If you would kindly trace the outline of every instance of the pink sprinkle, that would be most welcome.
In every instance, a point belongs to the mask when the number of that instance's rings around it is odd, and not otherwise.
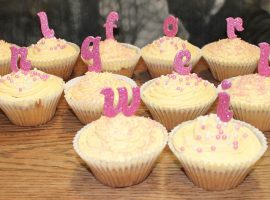
[[[222,137],[223,140],[226,140],[227,138],[226,134],[225,136],[224,134]]]
[[[239,124],[238,123],[235,127],[236,130],[239,130],[241,125]]]
[[[220,139],[220,135],[216,135],[216,139],[219,140]]]
[[[196,138],[196,140],[201,140],[201,135],[197,135]]]
[[[205,125],[201,125],[201,129],[205,130],[203,129],[205,129]]]
[[[222,129],[219,129],[219,134],[223,134],[224,133]]]
[[[216,146],[212,145],[211,147],[211,151],[215,151],[216,150]]]
[[[186,82],[186,85],[190,85],[190,82]]]
[[[202,152],[202,148],[198,147],[197,150],[198,153],[201,153]]]
[[[22,92],[22,88],[19,88],[19,92]]]
[[[204,84],[205,87],[209,84],[205,81]]]
[[[177,87],[176,90],[182,91],[182,88],[181,87]]]
[[[247,132],[246,134],[245,132],[243,135],[244,138],[247,138],[248,136]]]
[[[170,74],[167,76],[171,79],[176,79],[176,75],[174,74]]]
[[[233,145],[233,147],[236,151],[238,149],[238,145]]]
[[[238,145],[238,141],[234,141],[233,144],[234,145]]]
[[[180,148],[181,153],[182,152],[186,150],[185,149],[182,145]]]
[[[217,124],[217,128],[220,129],[221,128],[221,124]]]
[[[34,83],[36,81],[38,80],[35,78],[33,78]]]
[[[51,52],[53,49],[51,46],[50,48]]]
[[[189,80],[190,79],[189,76],[185,76],[187,77],[184,79]]]

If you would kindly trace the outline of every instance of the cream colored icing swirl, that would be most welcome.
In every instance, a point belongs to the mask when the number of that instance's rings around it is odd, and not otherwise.
[[[183,50],[183,46],[184,47],[189,50],[191,54],[191,58],[199,56],[200,52],[200,49],[193,45],[189,43],[189,42],[178,37],[170,37],[164,36],[154,41],[150,44],[146,45],[142,50],[142,54],[148,56],[153,57],[157,57],[163,59],[170,60],[174,60],[175,55],[178,51]]]
[[[11,56],[11,49],[10,51],[11,44],[4,41],[5,40],[0,40],[0,59],[9,59]]]
[[[256,135],[254,134],[252,129],[244,125],[241,121],[232,120],[226,123],[220,121],[216,114],[210,114],[210,115],[198,117],[198,118],[190,122],[183,125],[177,130],[172,139],[174,148],[180,153],[184,156],[186,156],[190,159],[199,161],[203,161],[220,164],[231,164],[238,163],[241,161],[245,162],[257,156],[261,150],[262,145]]]
[[[184,75],[180,75],[176,73],[168,75],[159,77],[150,81],[143,86],[142,95],[143,100],[156,105],[159,106],[173,108],[188,108],[207,103],[214,101],[217,95],[215,86],[207,81],[200,78],[195,74]]]
[[[110,61],[122,59],[128,59],[133,57],[137,55],[137,53],[135,49],[132,49],[127,47],[120,43],[115,40],[111,39],[107,39],[105,40],[100,42],[100,50],[101,60],[104,61]]]
[[[113,89],[115,95],[114,96],[114,100],[115,104],[117,104],[119,97],[118,93],[117,88],[122,87],[123,87],[127,88],[129,99],[130,100],[132,96],[132,87],[127,81],[120,79],[115,75],[111,73],[107,72],[100,73],[92,72],[87,72],[82,78],[71,87],[66,89],[65,92],[65,98],[66,98],[77,101],[83,101],[87,102],[87,105],[91,106],[95,105],[96,106],[103,106],[104,102],[104,95],[100,94],[101,90],[107,87],[109,87]]]
[[[67,57],[72,56],[77,53],[77,51],[74,46],[70,45],[67,41],[53,37],[54,38],[43,38],[38,41],[37,44],[31,45],[28,49],[28,59],[33,60],[31,59],[40,60],[45,59],[49,60],[57,58],[63,58]]]
[[[216,42],[211,43],[206,45],[202,50],[203,50],[203,54],[207,54],[208,56],[212,56],[218,59],[226,59],[226,61],[240,61],[244,60],[247,61],[257,59],[259,59],[259,53],[260,49],[256,46],[248,43],[238,38],[235,39],[222,39]]]
[[[136,116],[126,117],[119,113],[116,117],[110,118],[103,116],[99,119],[91,123],[80,131],[81,133],[78,142],[78,146],[80,151],[85,154],[94,159],[108,161],[122,161],[150,153],[158,149],[162,145],[166,142],[167,133],[165,128],[157,122],[147,118]]]
[[[248,74],[250,75],[239,76],[231,78],[231,87],[228,89],[226,89],[226,92],[230,94],[232,104],[233,103],[238,103],[236,102],[245,103],[251,105],[260,105],[264,104],[266,105],[270,105],[270,77],[260,76],[262,75],[256,74]]]
[[[52,75],[50,75],[38,70],[30,70],[29,72],[25,72],[20,70],[17,72],[13,72],[0,78],[0,99],[4,99],[6,101],[14,101],[31,100],[35,100],[44,97],[52,95],[63,90],[64,82],[62,79]]]

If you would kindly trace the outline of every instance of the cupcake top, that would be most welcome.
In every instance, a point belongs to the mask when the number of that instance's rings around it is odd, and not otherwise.
[[[258,130],[240,121],[231,119],[228,123],[221,122],[216,114],[211,114],[206,116],[201,116],[194,120],[186,122],[181,127],[177,128],[172,136],[172,144],[175,150],[182,155],[198,162],[202,161],[217,164],[236,164],[242,162],[246,162],[253,159],[262,151],[262,145],[254,131],[258,131]]]
[[[68,42],[62,39],[58,39],[54,37],[50,38],[43,38],[38,41],[37,44],[34,44],[29,47],[28,48],[28,58],[29,60],[33,59],[42,60],[46,60],[66,58],[67,57],[72,56],[78,52],[78,48],[77,50],[74,44],[74,46],[72,45]]]
[[[230,62],[245,60],[245,61],[252,60],[255,58],[259,59],[259,55],[260,49],[256,46],[248,43],[244,41],[239,38],[234,38],[236,39],[222,39],[216,42],[211,43],[206,45],[203,49],[203,54],[214,57],[218,59],[226,59],[226,61],[232,61]]]
[[[199,48],[189,43],[189,42],[178,37],[170,37],[164,36],[154,41],[150,44],[146,45],[142,50],[142,53],[145,55],[173,61],[175,57],[176,53],[183,49],[183,45],[185,48],[189,50],[193,58],[194,57],[199,56],[200,52]]]
[[[0,40],[0,59],[10,59],[11,55],[11,51],[10,48],[12,45],[13,44],[8,43],[3,40]]]
[[[214,101],[217,96],[217,94],[215,86],[209,82],[200,78],[196,74],[180,75],[176,73],[175,73],[159,77],[148,82],[143,86],[142,92],[142,98],[143,100],[158,106],[173,108],[188,108],[192,107],[213,101]]]
[[[251,105],[262,105],[260,104],[270,105],[270,77],[260,76],[262,75],[256,74],[248,74],[250,75],[239,76],[229,79],[231,82],[231,86],[228,90],[227,88],[226,91],[231,96],[231,100],[232,104],[237,103],[243,103]]]
[[[166,144],[167,138],[167,132],[165,128],[157,122],[148,118],[136,116],[126,117],[119,113],[116,117],[110,118],[103,116],[99,119],[91,123],[83,128],[79,133],[78,143],[77,143],[79,151],[85,154],[93,159],[107,161],[124,161],[133,159],[141,156],[145,156],[153,152],[162,147]]]
[[[137,55],[138,54],[135,49],[132,49],[127,47],[113,39],[107,39],[105,40],[100,42],[100,52],[101,60],[105,60],[106,61],[111,60],[109,61],[117,60],[128,59],[133,57]]]
[[[88,103],[84,106],[89,106],[93,107],[93,105],[98,106],[103,106],[104,102],[104,95],[100,94],[100,93],[104,88],[108,87],[112,88],[115,94],[115,104],[117,104],[119,97],[118,93],[117,88],[122,87],[123,87],[127,88],[129,99],[130,101],[132,94],[132,85],[124,79],[118,78],[121,76],[107,72],[101,73],[91,72],[87,72],[85,75],[75,81],[73,85],[69,87],[66,87],[65,92],[65,98],[68,99],[78,101],[84,101]]]
[[[10,101],[14,101],[33,100],[39,99],[43,97],[52,95],[56,92],[62,92],[64,84],[64,82],[61,78],[51,75],[45,73],[41,71],[34,69],[27,72],[20,70],[11,73],[1,77],[0,80],[0,100],[3,99]]]

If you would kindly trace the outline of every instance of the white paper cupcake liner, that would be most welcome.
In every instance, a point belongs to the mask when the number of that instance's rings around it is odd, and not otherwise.
[[[23,126],[36,126],[44,124],[51,120],[55,113],[57,105],[61,96],[63,89],[57,91],[54,95],[48,96],[41,99],[34,99],[22,101],[17,101],[10,102],[6,100],[2,99],[0,99],[0,106],[3,111],[12,123],[16,125]]]
[[[219,164],[215,163],[215,161],[212,162],[204,161],[201,159],[196,160],[191,158],[187,155],[181,153],[176,150],[173,144],[173,138],[177,131],[189,123],[192,123],[192,121],[187,121],[176,127],[172,131],[169,136],[168,144],[171,150],[178,159],[183,167],[189,179],[196,185],[204,189],[209,190],[224,190],[231,189],[239,185],[245,178],[252,168],[256,163],[263,155],[267,149],[267,142],[265,136],[256,128],[244,122],[236,120],[237,121],[251,130],[255,134],[262,146],[259,152],[255,157],[250,159],[246,161],[240,161],[236,164],[225,164],[227,163]]]
[[[270,105],[268,104],[260,103],[262,104],[248,103],[243,102],[239,101],[236,101],[232,99],[231,102],[231,107],[233,111],[234,115],[235,118],[248,123],[254,126],[260,130],[263,131],[269,131],[270,129]],[[218,86],[218,91],[221,91],[221,85]]]
[[[103,110],[103,106],[97,105],[85,106],[91,104],[91,102],[84,100],[78,101],[80,100],[76,100],[69,98],[65,95],[65,98],[67,102],[77,117],[83,124],[87,124],[99,118],[102,114]],[[81,75],[81,77],[77,77],[67,82],[64,87],[64,92],[66,95],[66,92],[69,88],[74,86],[75,84],[79,82],[82,77]],[[125,76],[115,74],[116,77],[128,83],[133,87],[136,87],[137,85],[133,80]]]
[[[158,157],[161,153],[165,147],[167,143],[167,133],[164,127],[164,140],[162,144],[156,149],[152,151],[144,153],[143,155],[139,155],[136,157],[131,158],[124,161],[111,161],[97,160],[92,158],[85,153],[81,151],[78,145],[78,141],[81,133],[89,126],[92,124],[89,124],[86,126],[77,133],[73,141],[73,146],[78,155],[84,160],[91,170],[96,179],[100,181],[103,184],[112,187],[126,187],[138,184],[145,180],[151,172]]]
[[[7,58],[9,59],[3,59],[1,60],[0,58],[0,76],[2,76],[10,73],[11,71],[10,62],[11,58]]]
[[[141,98],[142,100],[149,110],[154,119],[162,124],[169,130],[173,129],[174,127],[183,122],[189,120],[194,119],[199,116],[202,115],[206,114],[207,112],[215,101],[217,95],[214,95],[209,101],[199,105],[195,105],[191,107],[187,108],[182,108],[172,107],[174,108],[164,107],[160,106],[146,100],[143,95],[143,92],[146,87],[154,81],[155,80],[150,80],[141,86]]]
[[[133,57],[132,58],[124,59],[106,60],[102,60],[102,69],[103,73],[105,71],[117,74],[123,75],[128,77],[132,77],[134,70],[139,60],[141,55],[140,50],[139,48],[133,45],[128,44],[124,43],[120,43],[123,45],[128,48],[136,50],[137,54]],[[90,62],[82,58],[82,59],[88,66],[91,62],[90,60]]]
[[[77,45],[69,42],[68,44],[72,46],[73,46],[76,51],[76,53],[74,53],[74,55],[66,57],[60,58],[50,59],[46,60],[42,59],[43,60],[35,59],[30,59],[32,66],[32,68],[36,68],[40,70],[49,74],[55,75],[64,79],[65,80],[67,80],[70,76],[71,75],[75,64],[77,60],[79,55],[80,49]]]
[[[207,54],[203,49],[205,48],[202,49],[204,59],[205,59],[209,66],[210,70],[212,74],[215,79],[221,81],[225,79],[241,75],[244,75],[253,73],[257,67],[258,62],[258,58],[250,58],[250,60],[240,60],[237,62],[231,62],[227,60],[223,60],[219,59]]]
[[[149,72],[152,78],[155,78],[160,76],[163,75],[171,74],[173,71],[173,64],[174,60],[164,59],[157,57],[147,55],[142,53],[142,57],[147,66]],[[199,47],[198,49],[198,53],[194,55],[191,56],[190,64],[192,65],[192,68],[194,68],[196,64],[197,64],[201,57],[201,53]]]

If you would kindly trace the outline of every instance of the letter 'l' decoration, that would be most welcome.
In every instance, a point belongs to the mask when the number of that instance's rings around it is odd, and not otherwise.
[[[47,15],[46,14],[46,13],[42,11],[37,14],[38,15],[40,20],[41,28],[42,33],[45,38],[50,38],[54,37],[54,30],[49,28]]]

